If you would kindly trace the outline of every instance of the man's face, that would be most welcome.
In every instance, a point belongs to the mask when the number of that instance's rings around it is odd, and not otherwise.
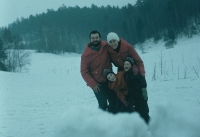
[[[90,42],[94,45],[95,45],[99,44],[100,40],[100,37],[98,33],[94,33],[96,34],[91,34],[90,39],[91,37]]]
[[[113,49],[116,49],[118,46],[118,41],[116,40],[111,40],[110,39],[109,44]]]
[[[131,68],[132,68],[132,67],[129,61],[125,61],[124,64],[124,70],[127,71]]]
[[[113,73],[109,73],[107,76],[107,79],[110,81],[115,81],[116,79],[115,75]]]

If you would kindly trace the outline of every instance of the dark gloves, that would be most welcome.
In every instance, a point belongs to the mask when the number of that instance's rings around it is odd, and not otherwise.
[[[93,88],[93,90],[96,94],[97,93],[100,91],[99,85],[100,86],[102,85],[98,84]]]
[[[122,103],[127,107],[129,104],[126,100],[122,100]]]
[[[148,98],[147,89],[146,88],[142,88],[142,95],[144,100],[147,100]]]

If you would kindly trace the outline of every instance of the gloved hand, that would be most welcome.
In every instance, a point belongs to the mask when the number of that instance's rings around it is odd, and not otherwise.
[[[99,85],[100,86],[102,85],[98,84],[93,88],[93,90],[95,93],[99,93],[97,92],[100,91]]]
[[[122,100],[122,103],[127,107],[129,104],[126,100]]]
[[[142,88],[142,95],[144,100],[147,100],[148,98],[147,89],[146,88]]]

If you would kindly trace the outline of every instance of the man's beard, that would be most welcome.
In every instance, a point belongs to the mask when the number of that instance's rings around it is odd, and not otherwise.
[[[91,46],[98,47],[99,46],[101,41],[96,42],[98,43],[89,42],[91,43]]]

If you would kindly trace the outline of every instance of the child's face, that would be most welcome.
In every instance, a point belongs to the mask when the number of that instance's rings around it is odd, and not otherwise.
[[[132,67],[129,61],[125,61],[124,64],[124,70],[127,71],[131,68],[132,68]]]
[[[107,79],[110,81],[115,81],[116,79],[115,75],[113,73],[109,73],[107,76]]]

